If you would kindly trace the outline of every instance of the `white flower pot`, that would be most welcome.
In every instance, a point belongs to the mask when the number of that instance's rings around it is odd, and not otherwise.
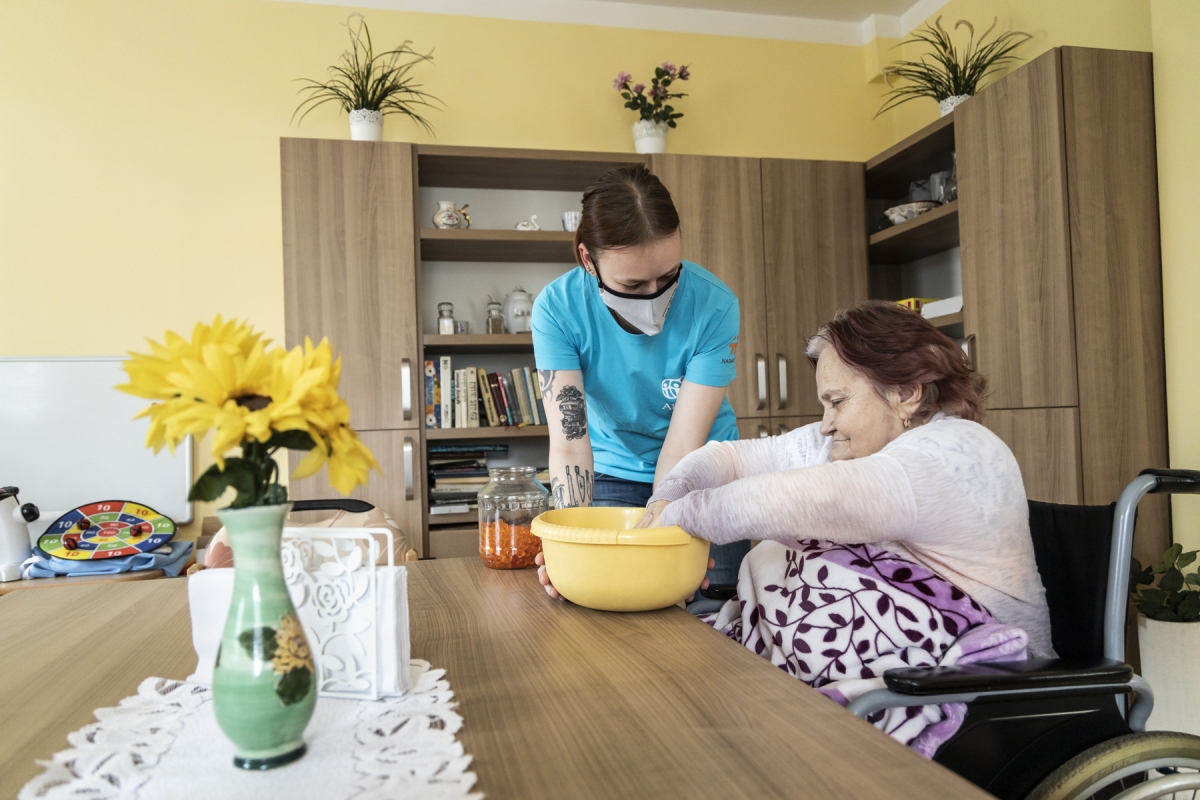
[[[635,152],[641,154],[662,153],[666,152],[667,135],[669,128],[666,122],[656,122],[649,120],[639,120],[632,125]]]
[[[1200,684],[1196,680],[1196,666],[1200,661],[1200,622],[1167,622],[1151,619],[1138,614],[1138,633],[1142,675],[1150,685],[1154,695],[1154,706],[1146,730],[1167,730],[1200,735]]]
[[[971,97],[971,95],[958,95],[948,97],[939,101],[940,116],[944,117],[952,112],[960,104]]]
[[[383,135],[383,114],[379,112],[365,109],[360,109],[349,112],[351,139],[357,141],[382,141]]]

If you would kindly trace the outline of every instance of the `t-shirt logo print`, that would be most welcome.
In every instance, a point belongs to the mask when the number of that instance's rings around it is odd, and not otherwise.
[[[672,401],[676,400],[681,386],[682,378],[664,379],[661,384],[662,392],[665,398]]]

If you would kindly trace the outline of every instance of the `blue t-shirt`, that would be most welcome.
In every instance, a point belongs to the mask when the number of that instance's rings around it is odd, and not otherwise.
[[[701,385],[726,387],[736,375],[735,355],[740,319],[737,296],[712,274],[693,263],[686,261],[661,331],[656,335],[630,334],[619,325],[599,295],[597,278],[578,267],[545,287],[533,304],[532,327],[536,366],[540,370],[582,370],[595,472],[634,481],[652,482],[659,453],[665,440],[682,378]],[[738,439],[734,412],[726,397],[710,430],[708,440],[726,441]]]

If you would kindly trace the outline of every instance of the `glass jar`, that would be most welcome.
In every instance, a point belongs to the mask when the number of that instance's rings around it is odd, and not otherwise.
[[[453,304],[448,302],[438,303],[438,333],[441,335],[455,334],[455,321],[453,315]]]
[[[487,307],[486,330],[487,334],[503,334],[505,331],[505,322],[502,311],[503,307],[501,303],[492,299],[490,295]]]
[[[519,569],[533,565],[535,557],[541,550],[540,539],[531,533],[531,525],[534,518],[549,508],[549,493],[536,477],[536,470],[532,467],[502,467],[489,469],[489,482],[478,495],[478,505],[480,525],[480,555],[486,566],[496,569]]]

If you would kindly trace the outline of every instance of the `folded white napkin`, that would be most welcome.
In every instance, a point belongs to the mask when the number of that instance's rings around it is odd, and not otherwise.
[[[380,696],[402,695],[412,687],[409,669],[398,669],[398,665],[407,665],[410,660],[410,644],[405,567],[377,567],[376,572],[375,606],[377,669]],[[211,687],[216,658],[233,594],[234,568],[201,570],[187,578],[194,649],[199,657],[196,672],[187,680]],[[322,653],[311,632],[321,625],[315,607],[310,603],[303,603],[296,608],[300,621],[308,633],[319,670]],[[369,607],[360,604],[351,606],[345,623],[352,629],[366,630],[372,621]],[[323,671],[318,687],[328,684]],[[326,694],[322,687],[318,694]]]

